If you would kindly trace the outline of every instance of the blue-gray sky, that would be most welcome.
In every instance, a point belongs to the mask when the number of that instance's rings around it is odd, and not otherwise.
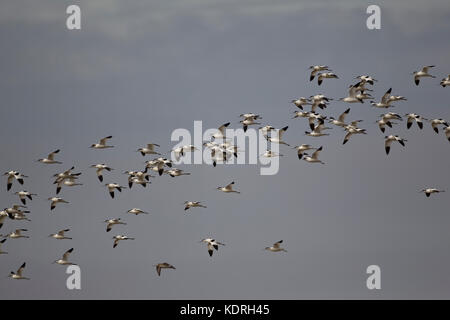
[[[449,103],[450,89],[440,87],[438,81],[450,73],[450,6],[448,1],[254,1],[196,0],[162,1],[13,1],[0,3],[0,97],[1,172],[16,169],[30,176],[23,188],[15,184],[12,191],[24,189],[40,195],[29,204],[31,222],[6,221],[0,233],[4,234],[22,226],[28,229],[32,239],[8,239],[2,248],[10,254],[0,256],[0,274],[6,275],[26,260],[26,274],[33,280],[21,282],[0,277],[0,298],[125,299],[223,299],[450,298],[449,199],[446,193],[427,198],[417,191],[428,185],[450,190],[448,163],[450,146],[442,132],[436,136],[428,123],[421,132],[415,125],[407,132],[405,121],[386,132],[407,138],[407,146],[394,145],[389,156],[384,153],[384,136],[374,123],[383,110],[374,110],[368,103],[351,105],[349,119],[362,119],[368,134],[354,137],[343,147],[343,131],[334,128],[328,138],[305,138],[306,120],[291,120],[291,98],[321,93],[336,99],[344,97],[355,76],[368,73],[378,79],[373,94],[378,99],[391,86],[395,94],[407,96],[408,101],[395,103],[395,113],[415,112],[429,118],[450,118]],[[148,188],[134,187],[111,200],[104,186],[98,182],[91,164],[105,162],[117,170],[105,176],[105,182],[127,183],[122,171],[142,169],[144,159],[133,150],[149,142],[159,143],[163,152],[171,149],[170,133],[177,128],[192,128],[194,120],[202,120],[204,128],[212,128],[229,121],[238,128],[238,114],[251,111],[263,115],[263,122],[279,128],[290,125],[284,140],[293,145],[308,143],[325,148],[321,154],[324,166],[299,161],[294,150],[281,146],[280,172],[274,176],[260,176],[258,166],[229,166],[183,165],[191,175],[177,178],[157,177]],[[62,190],[61,196],[71,202],[50,213],[47,198],[55,194],[50,175],[73,166],[82,172],[82,187]],[[70,247],[75,247],[71,259],[81,266],[82,290],[67,291],[65,267],[50,264]],[[308,80],[307,67],[316,64],[328,64],[341,79],[324,81],[321,87]],[[367,290],[365,268],[373,263],[382,267],[382,290]],[[79,3],[82,13],[82,30],[66,30],[66,6]],[[381,30],[366,29],[367,5],[376,3],[381,9]],[[430,63],[437,66],[431,71],[438,78],[425,80],[416,88],[409,73]],[[211,258],[199,240],[209,235],[227,244]],[[48,166],[33,162],[59,147],[62,165]],[[106,233],[101,221],[109,217],[122,217],[128,224]],[[106,135],[113,135],[111,150],[91,150],[87,147]],[[350,105],[334,100],[323,114],[336,117]],[[202,200],[209,208],[183,213],[184,200]],[[19,201],[4,185],[0,194],[2,209]],[[68,226],[73,240],[57,241],[46,236]],[[261,249],[283,238],[287,254],[266,252]],[[234,180],[241,195],[219,193],[215,188]],[[136,237],[136,241],[124,242],[113,250],[111,237],[116,233]],[[159,278],[151,265],[164,260],[176,266],[177,270],[164,270]],[[124,212],[135,206],[151,212],[148,216],[127,216]]]

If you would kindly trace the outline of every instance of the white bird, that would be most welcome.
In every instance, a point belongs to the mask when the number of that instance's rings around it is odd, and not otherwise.
[[[311,103],[308,98],[303,97],[299,97],[301,98],[298,98],[291,100],[291,104],[292,103],[297,107],[302,110],[304,105],[311,105]]]
[[[155,146],[160,147],[160,145],[152,143],[148,143],[146,147],[142,147],[137,150],[138,153],[139,151],[142,155],[142,156],[154,154],[156,155],[160,155],[160,153],[159,153],[154,150],[155,148]]]
[[[445,190],[441,190],[434,188],[426,188],[419,191],[425,193],[425,194],[428,198],[431,194],[436,193],[445,192]]]
[[[217,189],[226,193],[238,193],[238,194],[241,192],[233,190],[233,186],[235,183],[233,180],[231,183],[224,187],[217,187]]]
[[[55,263],[61,265],[75,265],[77,264],[68,261],[69,255],[73,252],[73,248],[67,250],[63,255],[61,259],[56,260],[52,263]]]
[[[72,187],[75,186],[80,186],[84,184],[78,183],[74,180],[78,179],[76,177],[72,177],[66,180],[60,181],[62,182],[57,183],[56,194],[59,194],[61,190],[63,185],[66,186]]]
[[[393,88],[389,88],[386,92],[382,97],[381,102],[377,103],[376,103],[373,101],[371,101],[371,105],[378,108],[386,108],[393,107],[391,104],[392,100],[390,100],[392,89]]]
[[[1,249],[3,244],[4,244],[7,239],[6,238],[0,241],[0,254],[7,254],[9,253],[5,251],[1,251],[3,250]]]
[[[51,210],[54,210],[56,206],[57,203],[67,203],[65,204],[69,203],[69,202],[59,197],[51,197],[47,199],[50,201],[51,201],[51,207],[50,205]]]
[[[305,131],[305,134],[312,137],[328,136],[330,134],[326,133],[324,133],[321,131],[328,129],[332,129],[324,126],[323,122],[314,127],[314,128],[311,132]]]
[[[443,119],[431,119],[433,120],[429,120],[434,131],[438,134],[439,132],[439,125],[445,125],[443,126],[447,127],[449,126],[448,122]]]
[[[10,272],[9,277],[13,279],[20,280],[31,280],[28,278],[23,276],[22,274],[24,269],[26,265],[25,261],[15,273],[12,271]]]
[[[199,150],[193,145],[186,145],[174,149],[172,150],[174,153],[176,160],[179,161],[181,156],[184,156],[186,152],[193,152]]]
[[[310,81],[312,81],[317,73],[317,72],[322,71],[330,71],[329,67],[324,65],[317,65],[315,66],[310,66],[309,69],[311,70],[310,77]]]
[[[254,120],[261,119],[263,118],[259,115],[254,113],[246,113],[244,114],[240,114],[239,118],[240,117],[241,117],[245,119],[249,118],[253,118]]]
[[[24,183],[23,177],[24,178],[25,178],[29,177],[22,174],[17,171],[10,171],[4,173],[4,176],[7,176],[7,191],[9,191],[11,189],[14,179],[17,180],[22,186]]]
[[[361,75],[357,77],[355,77],[355,79],[359,79],[365,83],[367,82],[368,83],[372,85],[374,85],[374,82],[379,81],[375,79],[371,76],[365,75]]]
[[[340,98],[339,100],[347,103],[364,103],[363,99],[360,97],[358,97],[358,88],[359,82],[358,84],[351,86],[350,87],[349,91],[348,96],[344,98]]]
[[[146,162],[146,168],[148,168],[153,171],[158,172],[159,175],[161,176],[164,172],[164,166],[172,167],[172,161],[165,158],[160,158],[162,157],[155,159],[147,161]]]
[[[389,102],[402,101],[407,101],[406,97],[402,96],[399,96],[391,95],[388,99]]]
[[[131,238],[123,235],[117,235],[113,237],[114,241],[113,248],[114,248],[118,245],[119,241],[126,240],[135,240],[135,238]]]
[[[405,115],[407,118],[407,129],[409,129],[412,125],[414,121],[415,121],[420,129],[424,128],[423,127],[423,121],[421,120],[427,120],[425,119],[419,115],[414,113],[410,113]]]
[[[397,123],[389,121],[390,120],[388,120],[381,119],[375,122],[377,123],[382,133],[383,132],[384,134],[385,130],[385,127],[386,125],[391,128],[392,128],[393,123],[394,124],[398,124]]]
[[[74,166],[71,167],[71,168],[61,173],[54,174],[54,175],[52,176],[56,178],[54,182],[52,183],[56,184],[68,179],[75,179],[82,174],[80,173],[82,172],[76,173],[72,173],[72,170],[74,170]]]
[[[174,266],[169,264],[165,262],[161,263],[159,263],[155,265],[158,276],[160,276],[162,268],[163,269],[177,269]]]
[[[405,142],[408,140],[398,137],[400,136],[394,135],[388,135],[390,136],[385,136],[385,148],[386,154],[389,154],[392,142],[394,141],[398,141],[402,146],[405,146]]]
[[[448,127],[445,127],[444,132],[446,136],[446,137],[450,143],[450,126],[446,126]]]
[[[275,131],[276,130],[273,126],[269,125],[267,125],[265,126],[257,128],[262,131],[263,135],[268,135],[271,131]]]
[[[47,158],[38,159],[37,161],[45,164],[61,164],[63,163],[55,160],[54,161],[54,156],[61,151],[59,149],[50,153],[47,157]]]
[[[336,74],[329,72],[325,73],[320,73],[318,76],[318,84],[320,87],[321,83],[322,85],[323,79],[330,79],[335,78],[333,79],[338,79],[338,76]]]
[[[122,189],[126,189],[126,187],[120,185],[115,183],[104,184],[107,186],[109,193],[112,199],[113,197],[114,199],[114,191],[115,189],[119,191],[120,192],[122,192]]]
[[[25,191],[24,191],[15,192],[15,194],[19,196],[19,198],[24,205],[26,205],[26,198],[30,199],[28,200],[33,200],[32,198],[33,196],[37,196],[37,194],[35,194]]]
[[[441,86],[445,88],[446,86],[450,86],[450,75],[446,76],[448,77],[442,79],[440,83]]]
[[[289,126],[286,126],[281,129],[277,130],[275,135],[274,137],[270,136],[271,137],[265,136],[265,137],[269,142],[274,143],[283,144],[289,146],[289,144],[288,144],[282,140],[282,138],[283,134],[287,131],[288,127]]]
[[[111,231],[112,227],[112,226],[120,224],[122,225],[126,225],[127,224],[123,222],[122,223],[121,218],[112,218],[104,221],[106,224],[107,222],[106,230],[107,232]]]
[[[283,243],[283,240],[281,240],[275,243],[270,247],[267,247],[263,250],[265,250],[273,252],[286,252],[288,251],[283,248],[281,248],[281,244]]]
[[[311,106],[311,110],[313,113],[316,109],[318,107],[322,109],[326,108],[330,100],[332,100],[333,99],[329,98],[322,94],[316,94],[318,95],[310,96],[310,98],[312,103]]]
[[[226,245],[222,243],[215,240],[215,239],[210,238],[206,238],[199,241],[202,243],[206,243],[207,245],[208,252],[210,257],[212,257],[214,250],[214,248],[217,252],[219,245],[225,246]]]
[[[393,112],[389,112],[385,114],[382,114],[381,116],[382,120],[386,122],[386,121],[395,120],[401,121],[403,120],[401,116],[398,114]]]
[[[94,164],[96,165],[91,165],[91,168],[95,168],[96,169],[96,173],[98,178],[100,182],[103,182],[103,171],[106,170],[109,172],[113,170],[112,168],[105,164]]]
[[[71,230],[69,229],[63,229],[65,230],[61,230],[54,234],[50,234],[49,237],[51,237],[55,239],[61,240],[66,239],[72,239],[71,237],[67,237],[65,236],[65,232],[69,232]]]
[[[270,150],[266,150],[266,152],[260,155],[263,157],[269,158],[283,156],[283,155]]]
[[[345,118],[348,113],[350,112],[350,108],[348,108],[336,119],[332,117],[328,118],[331,120],[328,122],[337,126],[344,127],[348,124],[345,123]]]
[[[346,126],[345,128],[347,132],[346,136],[344,138],[343,144],[346,144],[348,140],[349,140],[352,135],[357,134],[366,134],[366,129],[364,129],[358,128],[352,125],[348,125],[350,126]]]
[[[16,229],[16,230],[4,236],[4,238],[6,238],[8,237],[12,239],[21,238],[31,238],[28,236],[24,235],[23,236],[21,232],[25,232],[29,230],[25,229]]]
[[[226,128],[230,125],[230,122],[224,124],[219,127],[217,132],[212,135],[213,138],[216,139],[224,139],[226,138],[225,133]]]
[[[90,148],[99,149],[113,148],[113,146],[107,145],[106,144],[107,140],[111,139],[113,137],[111,136],[107,136],[107,137],[100,139],[100,141],[98,143],[94,144],[91,145]]]
[[[185,205],[184,211],[185,209],[185,211],[191,208],[195,207],[208,208],[200,203],[202,202],[196,201],[185,201],[184,203]]]
[[[175,168],[173,168],[173,169],[165,171],[165,173],[169,174],[171,177],[175,177],[183,175],[190,175],[190,173],[184,172],[183,171],[183,170]]]
[[[137,216],[137,215],[142,214],[149,214],[149,213],[142,210],[138,208],[133,208],[129,210],[128,209],[127,213],[134,214]]]
[[[437,78],[435,76],[431,75],[428,73],[429,69],[435,67],[434,65],[429,65],[431,66],[425,66],[419,71],[414,71],[413,73],[414,77],[414,81],[416,85],[419,85],[420,81],[420,78],[425,77]]]
[[[302,159],[303,153],[308,150],[314,149],[311,145],[307,144],[302,144],[299,146],[292,148],[297,150],[298,158],[301,159]]]
[[[253,118],[245,118],[245,119],[240,121],[240,122],[243,126],[243,131],[246,132],[248,128],[248,126],[253,125],[259,125],[262,123],[255,122],[257,121]]]
[[[322,151],[323,147],[321,146],[314,151],[310,157],[307,153],[302,154],[304,155],[303,160],[308,162],[311,163],[318,163],[325,164],[325,163],[318,159],[318,156],[321,151]]]

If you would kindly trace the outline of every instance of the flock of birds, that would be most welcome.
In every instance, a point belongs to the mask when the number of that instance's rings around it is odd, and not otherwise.
[[[306,136],[317,137],[330,135],[324,131],[332,128],[326,126],[325,121],[331,125],[342,128],[345,132],[343,144],[347,143],[352,136],[366,133],[366,129],[360,128],[361,120],[345,121],[351,111],[349,107],[336,118],[320,114],[317,109],[324,110],[333,99],[321,94],[308,97],[299,97],[290,102],[300,110],[295,110],[292,119],[307,118],[310,131],[305,131]],[[144,156],[156,156],[156,158],[146,161],[144,171],[124,171],[128,178],[128,187],[114,182],[104,184],[111,198],[115,198],[116,191],[120,192],[124,189],[139,185],[145,188],[150,182],[150,178],[154,178],[150,172],[160,175],[166,174],[175,177],[191,174],[173,167],[173,161],[162,156],[157,150],[158,144],[151,143],[135,151]],[[369,85],[373,86],[377,80],[367,74],[355,77],[359,81],[349,86],[348,96],[338,99],[345,103],[363,103],[368,99],[373,108],[388,109],[393,107],[392,103],[407,100],[404,96],[392,95],[392,88],[388,89],[378,102],[374,102]],[[210,151],[212,162],[215,167],[219,161],[224,163],[233,156],[237,158],[240,151],[226,136],[226,128],[231,124],[228,122],[219,127],[216,133],[212,134],[211,141],[204,142],[203,146]],[[22,204],[15,204],[0,211],[0,229],[7,220],[28,221],[27,201],[32,201],[37,194],[23,190],[15,192]],[[74,172],[75,166],[71,168],[53,176],[56,187],[56,195],[48,198],[51,212],[60,204],[69,204],[69,202],[58,196],[63,187],[83,186],[77,182],[81,172]],[[410,129],[414,123],[422,130],[426,121],[430,123],[433,130],[438,134],[441,127],[446,137],[450,142],[450,127],[447,121],[440,118],[428,119],[414,113],[404,114],[406,118],[406,128]],[[318,156],[324,147],[314,147],[308,144],[295,145],[298,159],[311,163],[324,163]],[[258,126],[269,143],[291,146],[283,140],[283,135],[288,129],[288,125],[278,130],[270,125]],[[340,79],[327,65],[310,66],[310,81],[317,77],[319,87],[326,79]],[[403,117],[395,112],[385,112],[376,122],[382,133],[402,121]],[[28,177],[20,172],[13,170],[3,173],[7,178],[7,192],[11,190],[15,180],[22,186]],[[7,239],[30,238],[26,235],[27,229],[22,228],[0,236],[0,254],[8,254],[1,249]],[[240,114],[244,133],[251,125],[260,125],[261,116],[253,113]],[[434,66],[426,66],[412,73],[414,82],[418,86],[423,78],[437,78],[429,73]],[[173,149],[169,152],[177,161],[189,152],[201,151],[191,144]],[[390,153],[392,143],[397,142],[404,147],[407,140],[396,135],[385,135],[384,146],[386,154]],[[105,171],[109,172],[114,169],[103,162],[90,166],[95,170],[98,180],[103,184]],[[206,245],[209,256],[225,244],[212,238],[204,238],[200,242]],[[36,161],[48,165],[62,165],[54,158],[60,153],[59,149]],[[113,136],[107,136],[89,147],[98,150],[113,148],[108,142]],[[68,258],[74,249],[70,248],[58,259],[52,262],[61,265],[74,265]],[[110,232],[115,225],[127,225],[119,218],[110,218],[105,220],[106,232]],[[17,271],[13,271],[8,275],[13,279],[30,279],[22,275],[27,264],[24,262]],[[68,240],[73,239],[65,235],[71,230],[66,228],[48,236],[58,240]],[[288,252],[282,247],[283,239],[263,249],[272,252]],[[194,208],[208,208],[199,201],[185,201],[184,211]],[[217,188],[220,192],[240,194],[234,189],[235,181]],[[120,241],[136,239],[119,233],[113,237],[113,248],[117,247]],[[162,269],[176,269],[173,265],[166,262],[154,264],[159,277]],[[419,190],[427,196],[446,191],[435,187],[429,187]],[[147,214],[149,213],[138,208],[132,208],[126,212],[133,215]],[[267,157],[277,157],[282,155],[269,150],[260,156]],[[440,81],[442,87],[450,86],[450,75]],[[304,109],[309,105],[309,111]],[[313,151],[310,155],[307,151]]]

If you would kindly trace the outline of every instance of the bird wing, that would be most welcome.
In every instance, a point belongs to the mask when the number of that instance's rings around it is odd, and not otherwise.
[[[280,248],[280,244],[284,241],[282,240],[279,241],[273,244],[273,247],[276,248]]]
[[[22,273],[26,265],[25,261],[17,271],[16,274],[21,277],[22,275]]]
[[[349,113],[350,109],[349,107],[348,109],[343,112],[338,118],[338,121],[343,122],[344,122],[346,115]]]
[[[320,148],[316,149],[316,151],[312,153],[312,156],[311,157],[316,160],[318,159],[318,154],[319,156],[320,151],[322,151],[322,145]]]
[[[70,254],[73,250],[73,248],[72,248],[68,250],[63,254],[63,255],[62,259],[66,261],[67,261]]]
[[[100,139],[100,144],[103,145],[105,144],[107,140],[112,138],[112,136],[110,136]]]
[[[56,154],[61,150],[57,149],[59,150],[56,150],[48,155],[47,158],[50,160],[54,160],[55,153]]]

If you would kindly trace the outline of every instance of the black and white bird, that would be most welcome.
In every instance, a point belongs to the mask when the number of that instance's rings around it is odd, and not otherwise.
[[[72,173],[72,169],[73,171],[75,167],[73,165],[71,168],[61,173],[54,174],[53,177],[55,177],[55,182],[54,180],[53,184],[57,184],[69,179],[75,179],[81,175],[81,172],[77,173]]]
[[[410,113],[405,115],[407,118],[407,129],[410,129],[414,121],[415,122],[416,122],[419,128],[422,129],[423,129],[423,120],[428,120],[419,115],[414,113]]]
[[[272,143],[284,144],[285,145],[289,146],[289,144],[288,144],[282,140],[282,138],[283,134],[287,131],[288,127],[289,126],[286,126],[281,129],[277,130],[276,129],[275,136],[265,136],[266,140]]]
[[[113,246],[113,248],[117,247],[117,246],[119,242],[119,241],[128,240],[135,240],[135,238],[131,238],[127,236],[123,235],[117,235],[113,237],[114,241]]]
[[[63,163],[55,160],[54,159],[55,155],[59,153],[61,151],[58,149],[48,154],[47,158],[43,158],[36,160],[39,162],[46,164],[61,164]]]
[[[350,110],[350,108],[349,108],[344,111],[344,112],[339,115],[338,119],[333,118],[335,117],[330,117],[329,119],[329,123],[333,124],[337,126],[344,127],[348,125],[345,122],[345,117],[349,114]]]
[[[23,271],[26,265],[25,261],[16,272],[11,271],[9,275],[10,278],[18,280],[29,280],[31,279],[23,276]]]
[[[53,210],[55,209],[56,205],[56,204],[61,203],[63,203],[68,204],[69,202],[59,197],[51,197],[47,199],[50,201],[51,201],[50,209]]]
[[[28,176],[22,174],[17,171],[9,171],[4,173],[4,176],[7,176],[7,190],[8,192],[11,188],[14,180],[17,180],[22,186],[24,183],[24,178],[28,178]]]
[[[58,240],[69,239],[73,239],[70,237],[65,236],[65,233],[70,231],[70,229],[64,229],[57,232],[58,233],[51,234],[48,236]]]
[[[112,218],[110,219],[104,220],[105,223],[107,223],[106,230],[107,232],[111,231],[112,227],[115,225],[120,225],[118,224],[125,225],[127,224],[123,222],[122,223],[121,218]]]
[[[113,137],[111,136],[107,136],[107,137],[100,139],[99,142],[91,145],[90,148],[97,149],[101,149],[112,148],[115,146],[108,145],[106,144],[107,140],[111,139]]]
[[[174,266],[166,262],[162,262],[164,263],[159,263],[155,265],[158,276],[162,275],[161,274],[161,270],[164,269],[177,269]]]
[[[184,175],[190,175],[190,173],[186,172],[185,172],[182,170],[177,168],[173,168],[164,172],[172,177],[176,177]]]
[[[347,133],[345,137],[344,136],[343,144],[346,144],[352,135],[359,134],[366,134],[366,129],[362,129],[357,127],[353,125],[349,125],[345,127],[345,129]]]
[[[233,189],[233,185],[236,183],[233,181],[224,187],[217,187],[217,190],[219,190],[226,193],[235,193],[239,194],[241,192],[234,190]]]
[[[429,120],[433,129],[437,135],[439,132],[439,125],[445,125],[443,126],[448,127],[449,125],[447,121],[443,119],[439,118],[440,119],[435,119]]]
[[[370,102],[373,107],[380,108],[386,108],[393,107],[392,105],[391,107],[392,100],[390,100],[392,89],[393,88],[389,88],[382,97],[380,102],[378,103],[377,103],[374,101],[370,101]]]
[[[91,168],[95,168],[96,170],[96,174],[100,182],[103,182],[103,171],[106,170],[109,172],[113,170],[112,168],[105,164],[95,164],[90,166]]]
[[[205,238],[200,241],[200,243],[206,243],[207,245],[207,249],[210,257],[212,257],[215,248],[216,252],[221,244],[222,247],[226,245],[222,243],[215,240],[216,239],[209,238]]]
[[[215,139],[226,139],[226,129],[230,124],[230,122],[227,122],[219,127],[217,132],[213,134],[212,135],[211,137]]]
[[[324,162],[318,159],[319,154],[323,149],[323,147],[321,146],[315,150],[310,157],[309,154],[305,153],[303,155],[302,159],[307,162],[312,163],[318,163],[325,164]]]
[[[291,100],[291,104],[292,103],[298,108],[302,110],[303,110],[303,106],[307,105],[311,105],[311,103],[309,99],[304,97],[299,97],[301,98],[298,98]]]
[[[430,195],[434,193],[438,193],[445,192],[445,190],[441,190],[436,188],[426,188],[419,191],[425,193],[426,196],[429,197],[430,197]]]
[[[7,238],[9,238],[8,237],[12,239],[23,238],[30,238],[29,236],[21,234],[23,233],[21,232],[25,232],[29,230],[26,229],[16,229],[16,230],[2,237]]]
[[[307,144],[302,144],[299,146],[292,148],[297,150],[298,158],[301,159],[302,159],[303,153],[308,150],[314,149],[311,145]]]
[[[344,98],[340,98],[339,100],[347,103],[364,103],[364,101],[361,96],[360,98],[358,95],[359,83],[358,84],[350,86],[348,96]]]
[[[275,243],[270,247],[266,247],[264,250],[270,251],[273,252],[286,252],[288,251],[281,247],[281,245],[283,242],[283,240],[281,240]]]
[[[202,205],[200,201],[185,201],[184,203],[185,207],[184,209],[185,211],[191,208],[198,207],[203,208],[207,208],[206,206]]]
[[[144,211],[141,209],[137,208],[133,208],[129,210],[128,209],[127,213],[133,214],[137,216],[137,215],[142,214],[149,214],[149,212]]]
[[[122,192],[122,189],[128,188],[123,186],[122,186],[116,183],[108,183],[110,184],[105,184],[105,185],[107,188],[112,199],[113,197],[114,199],[115,195],[114,191],[117,190],[120,192]]]
[[[419,71],[415,71],[413,72],[414,78],[414,82],[417,86],[420,82],[420,78],[425,77],[427,77],[436,78],[436,77],[428,73],[431,68],[436,67],[433,65],[429,65],[431,66],[425,66]]]
[[[330,71],[329,67],[324,65],[318,65],[314,66],[310,66],[309,69],[310,70],[311,70],[310,76],[309,80],[312,81],[315,77],[318,72],[323,71]]]
[[[445,88],[446,86],[450,86],[450,75],[448,75],[448,76],[442,79],[440,83],[441,86]]]
[[[148,143],[146,147],[142,147],[137,150],[137,152],[140,152],[142,156],[149,155],[159,155],[161,154],[155,151],[155,146],[160,147],[160,145],[158,144],[152,143]]]
[[[448,126],[444,128],[444,132],[448,141],[450,142],[450,126]]]
[[[68,261],[69,257],[69,255],[73,252],[73,248],[68,249],[63,255],[61,259],[56,260],[52,263],[55,263],[61,265],[75,265],[77,264]]]
[[[318,76],[318,85],[320,86],[322,83],[324,79],[338,79],[338,76],[335,74],[331,72],[326,72],[328,73],[319,73]]]
[[[388,135],[390,136],[385,136],[385,148],[386,154],[389,154],[391,147],[392,142],[396,141],[400,143],[403,146],[405,146],[406,139],[401,138],[397,135]]]
[[[81,183],[76,182],[77,177],[71,177],[71,178],[61,181],[57,183],[56,192],[56,194],[59,194],[62,188],[62,186],[67,186],[71,187],[84,185]]]
[[[372,85],[374,85],[374,81],[375,82],[379,81],[375,79],[371,76],[365,75],[361,75],[354,78],[357,79],[358,79],[364,82],[365,84],[366,82]]]
[[[33,200],[32,196],[37,196],[37,194],[31,193],[27,191],[19,191],[14,193],[19,196],[19,198],[24,205],[26,205],[26,198],[30,199],[28,200]]]

